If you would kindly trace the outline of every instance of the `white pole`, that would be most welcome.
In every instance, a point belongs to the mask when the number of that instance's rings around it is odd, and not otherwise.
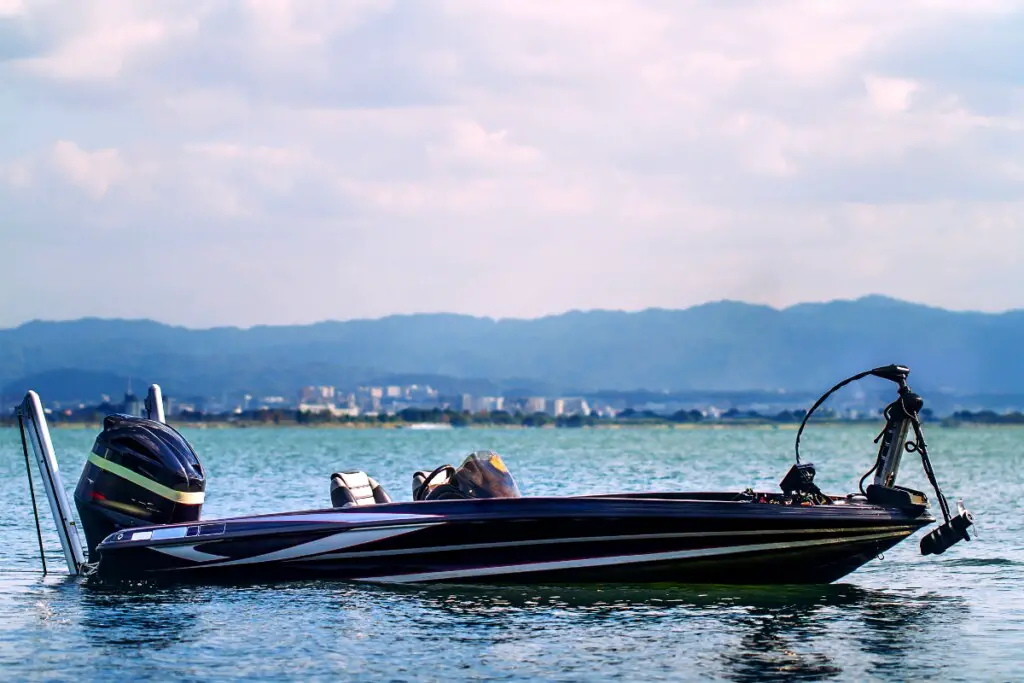
[[[166,424],[162,392],[161,387],[157,384],[152,384],[149,389],[145,404],[148,419],[157,421]]]
[[[20,408],[23,418],[23,424],[30,425],[27,429],[27,436],[32,448],[44,485],[52,514],[68,567],[70,573],[74,575],[80,574],[85,561],[77,529],[66,493],[61,480],[59,470],[45,416],[39,396],[33,391],[29,391]]]

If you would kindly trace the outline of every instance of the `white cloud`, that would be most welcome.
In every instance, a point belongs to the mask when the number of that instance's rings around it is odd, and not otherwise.
[[[20,189],[29,187],[32,182],[32,175],[28,164],[23,161],[14,161],[0,166],[0,178],[10,186]]]
[[[54,144],[52,152],[52,162],[55,169],[59,172],[71,183],[97,199],[105,195],[112,185],[124,176],[125,170],[118,149],[101,149],[90,152],[83,149],[73,142],[61,140]]]
[[[510,141],[507,130],[489,131],[475,121],[455,121],[451,127],[450,138],[444,145],[432,145],[428,147],[428,155],[436,162],[443,165],[464,163],[476,167],[491,169],[497,166],[507,166],[530,165],[540,160],[541,154],[537,149]]]
[[[1024,307],[1024,283],[992,288],[993,277],[1016,283],[1022,256],[1024,73],[1013,54],[1024,16],[1017,2],[880,2],[609,0],[603,3],[449,0],[410,2],[262,1],[176,5],[137,2],[13,3],[0,1],[0,77],[10,85],[0,97],[0,126],[19,135],[0,137],[0,198],[12,225],[47,226],[47,235],[75,235],[48,255],[61,264],[50,294],[0,307],[0,323],[86,312],[123,316],[135,304],[127,300],[99,304],[66,295],[98,265],[112,271],[135,258],[191,274],[167,289],[201,303],[166,313],[188,324],[276,322],[441,309],[500,315],[531,315],[570,308],[684,306],[725,296],[781,304],[877,291],[960,307]],[[352,293],[294,297],[286,293],[316,272],[319,291]],[[14,283],[28,261],[0,269]]]
[[[5,17],[14,17],[23,14],[25,11],[25,5],[23,0],[0,0],[0,18]]]
[[[864,79],[868,96],[874,106],[882,113],[898,113],[907,111],[911,105],[914,92],[918,89],[917,84],[910,80],[866,75]]]
[[[117,0],[78,4],[72,6],[38,3],[23,13],[30,32],[50,29],[54,46],[44,54],[16,61],[18,68],[40,77],[68,81],[104,81],[118,78],[129,63],[141,59],[146,51],[196,30],[195,20],[176,20],[170,12],[147,16],[139,4]],[[57,19],[54,12],[66,12],[66,19]]]

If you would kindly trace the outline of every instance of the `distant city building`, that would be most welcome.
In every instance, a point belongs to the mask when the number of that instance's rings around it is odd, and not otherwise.
[[[437,390],[428,385],[419,385],[413,384],[406,387],[406,396],[413,399],[420,398],[437,398],[438,394]]]
[[[320,414],[329,414],[334,417],[348,416],[349,417],[357,417],[360,413],[360,409],[355,404],[336,405],[332,403],[300,403],[297,410],[301,413],[306,413],[315,415]]]
[[[587,401],[580,397],[573,397],[569,398],[557,398],[552,403],[552,414],[556,417],[564,415],[572,415],[579,414],[585,416],[590,415],[591,411],[590,407]]]
[[[310,403],[300,402],[297,410],[301,413],[315,414],[328,413],[333,407],[333,405],[320,403]]]
[[[525,400],[524,405],[524,412],[528,413],[528,414],[544,412],[546,407],[546,399],[543,397],[530,397]]]
[[[485,396],[479,397],[474,397],[468,394],[463,394],[460,398],[460,410],[478,413],[499,411],[504,409],[504,397]]]
[[[129,392],[125,394],[122,406],[122,412],[128,415],[140,417],[144,416],[144,404],[142,399]]]
[[[299,402],[308,404],[319,403],[329,403],[333,401],[335,396],[335,387],[326,385],[310,386],[303,387],[300,391]]]
[[[336,407],[332,410],[332,414],[336,417],[342,416],[351,417],[358,417],[360,414],[360,409],[355,404],[350,404],[344,406]]]
[[[481,399],[483,407],[481,409],[491,412],[504,410],[504,397],[484,397]]]

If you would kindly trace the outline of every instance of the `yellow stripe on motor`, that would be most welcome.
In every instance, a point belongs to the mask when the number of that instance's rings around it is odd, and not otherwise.
[[[133,483],[149,491],[167,499],[180,503],[194,505],[199,505],[204,502],[205,492],[182,492],[163,485],[123,466],[101,457],[91,452],[87,461],[99,468]]]

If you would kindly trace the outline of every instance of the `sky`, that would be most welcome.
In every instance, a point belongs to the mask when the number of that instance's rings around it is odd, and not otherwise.
[[[149,318],[192,327],[297,323],[438,310],[501,317],[531,317],[575,309],[681,308],[721,298],[779,306],[877,293],[948,308],[993,311],[1024,307],[1024,8],[1021,2],[938,0],[820,2],[789,0],[520,0],[74,1],[0,0],[0,326],[85,316]]]

